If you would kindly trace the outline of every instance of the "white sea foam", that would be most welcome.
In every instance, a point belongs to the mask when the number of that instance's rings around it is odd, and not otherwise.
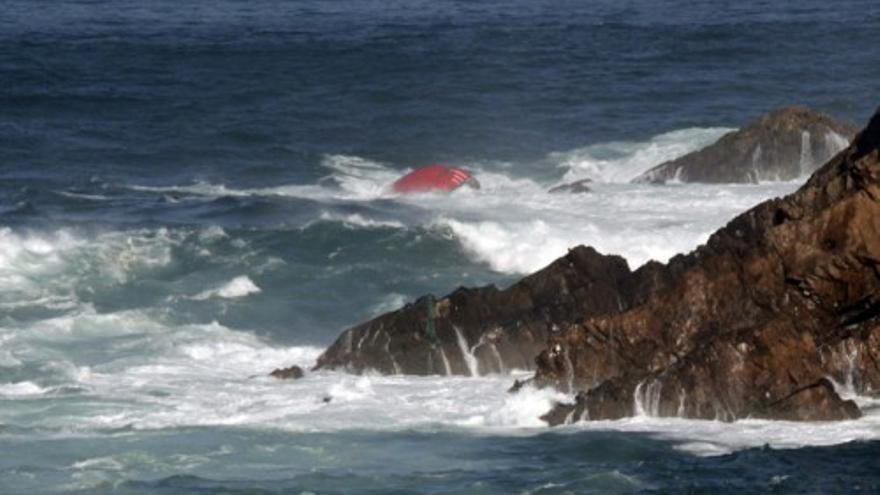
[[[219,324],[187,325],[170,322],[165,308],[135,309],[105,313],[79,301],[76,294],[145,277],[174,264],[174,252],[193,244],[208,253],[203,244],[225,240],[245,251],[247,244],[216,227],[195,232],[160,229],[83,235],[67,228],[51,233],[28,233],[0,227],[0,309],[56,306],[61,314],[28,323],[0,319],[0,367],[38,370],[26,380],[0,384],[0,422],[90,435],[111,428],[160,429],[188,426],[229,425],[299,431],[384,430],[453,428],[482,433],[525,434],[547,431],[540,419],[555,400],[567,399],[553,390],[526,390],[513,396],[505,391],[522,372],[480,377],[353,376],[338,372],[318,371],[296,381],[280,381],[266,376],[272,369],[296,364],[309,369],[321,351],[316,346],[273,347],[246,329],[231,329]],[[632,265],[690,250],[733,216],[764,199],[794,190],[797,182],[734,186],[675,185],[663,187],[623,183],[648,167],[717,137],[723,130],[704,129],[665,134],[644,143],[612,143],[549,156],[548,161],[564,169],[562,180],[594,177],[593,193],[551,195],[546,190],[554,184],[511,175],[497,167],[473,165],[483,186],[481,190],[461,189],[449,194],[396,195],[386,187],[403,172],[364,159],[336,156],[325,160],[333,185],[296,185],[244,190],[209,184],[147,189],[209,196],[260,195],[309,198],[327,202],[385,200],[399,203],[401,218],[370,218],[363,214],[322,213],[318,220],[340,222],[353,228],[435,228],[457,240],[472,259],[503,272],[530,272],[548,263],[576,244],[590,244],[607,253],[622,253]],[[868,412],[863,419],[836,423],[806,424],[749,420],[732,424],[645,417],[609,422],[584,423],[555,430],[604,429],[645,432],[675,441],[683,449],[706,456],[767,443],[779,447],[832,444],[854,439],[880,439],[880,414],[875,399],[857,398]],[[187,293],[205,298],[246,297],[260,288],[244,274],[221,284],[215,280]],[[85,392],[66,397],[52,415],[35,415],[17,402],[51,401],[58,386]],[[390,294],[375,311],[390,310],[406,301],[401,294]]]
[[[204,300],[217,297],[227,299],[241,298],[250,295],[260,293],[261,289],[247,276],[243,275],[234,278],[225,284],[217,288],[204,291],[192,297],[194,300]]]
[[[323,212],[319,217],[320,221],[338,222],[349,227],[356,228],[404,228],[405,226],[402,222],[393,220],[387,221],[378,220],[367,218],[359,214],[338,215],[327,212]]]
[[[330,173],[322,185],[294,185],[255,189],[232,189],[222,185],[199,184],[177,187],[145,189],[161,191],[172,190],[202,195],[266,195],[309,199],[332,203],[382,199],[397,202],[401,207],[387,215],[399,214],[399,218],[371,218],[364,214],[320,213],[316,220],[338,221],[352,228],[386,228],[431,227],[449,233],[472,259],[504,273],[530,273],[565,253],[568,248],[581,244],[591,245],[605,253],[623,255],[634,268],[651,259],[665,261],[673,255],[693,249],[736,214],[768,198],[792,192],[800,182],[775,182],[752,185],[713,185],[677,184],[664,186],[629,184],[629,180],[655,165],[708,144],[730,129],[720,128],[692,128],[665,133],[642,142],[621,142],[603,143],[549,155],[540,163],[562,170],[558,181],[542,182],[509,173],[518,167],[507,167],[496,164],[462,163],[457,165],[472,169],[482,184],[480,191],[462,187],[452,193],[396,194],[388,186],[406,171],[354,156],[327,156],[323,163]],[[548,190],[553,184],[592,177],[591,194],[550,194]]]
[[[551,154],[549,158],[566,171],[562,181],[570,181],[587,178],[601,182],[628,182],[656,165],[704,147],[712,143],[724,134],[733,130],[729,128],[690,128],[660,134],[646,141],[638,142],[619,141],[596,144],[570,151]]]
[[[0,396],[13,397],[31,396],[43,394],[48,390],[30,381],[24,381],[22,382],[4,384],[0,384]]]
[[[326,185],[312,184],[295,184],[258,188],[247,188],[243,189],[205,182],[198,182],[188,185],[156,186],[133,185],[127,186],[132,190],[163,193],[178,193],[211,197],[247,197],[251,196],[284,197],[307,199],[318,201],[369,201],[384,197],[394,197],[389,185],[400,176],[401,172],[382,164],[358,157],[342,155],[328,155],[321,163],[330,173],[322,182]]]
[[[857,440],[880,440],[880,414],[875,410],[870,410],[863,418],[856,420],[829,422],[797,422],[758,420],[741,420],[731,423],[712,421],[669,418],[637,417],[614,421],[601,421],[578,423],[565,428],[575,430],[604,430],[647,433],[656,438],[675,442],[680,450],[703,456],[721,455],[739,450],[767,445],[774,448],[797,448],[807,446],[822,446],[835,445]],[[880,405],[880,401],[875,401],[875,407]]]
[[[57,311],[75,311],[81,308],[81,296],[125,284],[164,270],[173,263],[176,252],[197,258],[209,259],[214,263],[237,264],[240,256],[217,256],[209,250],[215,242],[227,241],[239,250],[238,255],[249,253],[247,243],[239,243],[219,227],[200,229],[136,229],[127,231],[85,232],[64,228],[51,232],[21,231],[0,227],[0,311],[11,311],[35,308]],[[240,297],[260,291],[253,281],[246,277],[238,277],[221,286],[198,294],[199,298],[219,297],[224,298]],[[268,266],[254,268],[254,273],[260,273]],[[279,260],[267,259],[265,263],[275,265]]]
[[[371,309],[370,313],[375,316],[391,311],[396,310],[404,306],[407,301],[407,297],[405,295],[397,293],[391,293],[386,295],[385,295],[381,301]]]
[[[450,207],[434,220],[434,226],[449,229],[474,260],[486,263],[497,271],[512,273],[529,273],[544,266],[578,244],[590,245],[607,254],[619,254],[625,257],[633,268],[651,259],[663,262],[676,254],[689,251],[705,241],[711,233],[741,212],[767,198],[785,194],[795,189],[798,183],[772,183],[772,184],[715,186],[699,185],[663,186],[624,184],[607,184],[596,187],[593,193],[576,195],[549,195],[542,191],[510,193],[484,198],[460,197],[455,207]],[[449,197],[435,201],[450,201]]]
[[[399,430],[448,428],[482,434],[527,435],[549,431],[540,419],[555,401],[571,399],[555,391],[526,388],[516,395],[506,392],[514,379],[526,376],[523,372],[479,377],[349,375],[332,371],[311,372],[300,380],[284,381],[266,376],[272,369],[296,364],[308,369],[322,350],[312,346],[272,347],[248,332],[229,329],[219,324],[178,326],[165,323],[153,312],[135,311],[101,314],[91,311],[15,328],[0,328],[4,347],[13,350],[20,361],[42,363],[44,368],[59,370],[52,388],[66,386],[87,392],[81,396],[68,396],[52,415],[32,415],[29,408],[18,408],[15,401],[54,400],[49,388],[30,381],[0,384],[0,392],[6,404],[0,410],[0,423],[61,430],[76,435],[99,434],[109,428],[162,429],[189,426],[229,426],[284,429],[291,431]],[[851,440],[880,439],[880,400],[860,398],[867,414],[859,420],[823,423],[799,423],[753,420],[731,423],[648,417],[580,423],[553,430],[563,434],[587,430],[641,432],[676,443],[680,449],[700,455],[716,455],[767,444],[779,448],[837,444]],[[86,354],[75,350],[91,348]]]

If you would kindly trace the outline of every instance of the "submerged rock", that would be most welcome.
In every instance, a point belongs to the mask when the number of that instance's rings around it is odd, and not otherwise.
[[[273,377],[279,379],[299,379],[304,376],[304,372],[302,368],[296,365],[286,368],[281,368],[273,370],[269,375]]]
[[[740,130],[727,133],[714,143],[702,149],[663,163],[653,168],[636,178],[634,182],[664,183],[670,181],[714,183],[753,183],[763,180],[790,180],[806,176],[841,150],[847,146],[857,129],[852,125],[840,122],[825,114],[801,107],[785,107],[773,111],[749,123]]]
[[[554,186],[547,191],[552,194],[561,193],[579,194],[593,192],[589,185],[593,181],[588,178]]]

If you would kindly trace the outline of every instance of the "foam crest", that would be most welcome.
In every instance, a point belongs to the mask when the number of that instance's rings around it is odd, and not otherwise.
[[[328,155],[322,159],[321,165],[331,173],[322,178],[319,184],[294,184],[257,188],[233,188],[226,185],[200,181],[189,185],[153,186],[129,185],[128,188],[137,191],[160,193],[172,193],[211,197],[286,197],[326,202],[345,201],[368,201],[396,196],[388,186],[406,172],[394,169],[377,162],[358,157],[343,155]]]
[[[487,264],[497,272],[526,274],[541,268],[565,253],[568,248],[581,244],[590,245],[604,253],[623,255],[634,269],[650,259],[664,262],[676,254],[689,251],[707,240],[712,232],[743,211],[768,198],[792,192],[798,184],[793,182],[749,185],[708,186],[702,185],[657,186],[630,184],[608,184],[596,186],[592,193],[554,195],[541,191],[489,198],[483,201],[462,197],[434,220],[434,227],[449,230],[473,260]]]
[[[714,142],[724,134],[735,129],[727,128],[689,128],[664,133],[642,142],[619,141],[596,144],[570,151],[550,154],[547,160],[566,170],[563,180],[570,181],[589,178],[599,182],[628,182],[656,165],[702,148]]]
[[[291,381],[277,380],[266,375],[272,369],[296,364],[308,369],[322,350],[312,346],[272,347],[249,332],[231,329],[218,324],[180,326],[166,323],[151,312],[129,311],[109,314],[85,313],[55,320],[53,332],[46,332],[45,323],[0,331],[5,347],[13,349],[22,361],[34,360],[64,372],[49,385],[45,376],[0,385],[5,404],[0,411],[0,423],[64,431],[76,435],[97,434],[108,429],[162,429],[192,426],[228,426],[284,429],[289,431],[404,430],[461,429],[479,434],[533,434],[548,431],[540,418],[557,401],[571,401],[570,397],[550,389],[523,388],[517,395],[506,392],[513,380],[529,375],[523,372],[475,377],[351,375],[332,371],[308,372],[304,378]],[[866,415],[859,420],[810,424],[746,419],[732,423],[642,416],[615,421],[582,422],[553,430],[561,433],[594,430],[638,432],[675,443],[678,448],[699,455],[717,455],[767,444],[776,448],[794,448],[810,445],[831,445],[854,440],[880,439],[880,399],[860,397]],[[65,398],[52,415],[33,415],[30,403],[56,400],[54,390],[82,390]],[[45,339],[56,338],[66,328],[61,347]],[[81,353],[83,348],[99,348],[102,352]]]
[[[194,296],[193,299],[198,300],[204,300],[217,297],[217,298],[232,299],[245,297],[252,294],[261,293],[261,289],[247,276],[243,275],[234,278],[220,287],[204,291]]]
[[[783,449],[811,446],[830,446],[858,440],[880,440],[880,413],[877,409],[880,401],[864,398],[874,404],[863,417],[857,420],[826,422],[795,422],[745,419],[730,423],[714,421],[672,418],[638,417],[614,421],[585,422],[565,427],[575,430],[604,430],[645,433],[655,438],[674,442],[680,450],[703,456],[722,455],[745,449],[766,446]]]
[[[690,251],[738,213],[770,197],[787,193],[798,187],[796,182],[777,182],[754,185],[720,185],[678,184],[663,187],[646,184],[628,184],[629,180],[653,166],[708,144],[731,129],[721,128],[691,128],[661,134],[642,142],[620,142],[602,143],[567,152],[551,154],[543,161],[564,170],[563,177],[554,183],[593,177],[592,192],[584,194],[550,194],[551,183],[509,173],[515,168],[501,164],[457,163],[473,171],[483,186],[479,191],[463,187],[450,193],[397,194],[390,190],[390,184],[405,172],[380,163],[353,156],[333,155],[325,157],[321,164],[331,172],[319,185],[296,185],[230,191],[227,187],[201,184],[174,189],[202,194],[273,195],[306,198],[332,203],[382,200],[397,203],[398,208],[383,207],[385,218],[371,218],[362,213],[318,212],[315,220],[339,222],[352,229],[397,228],[435,228],[457,240],[472,261],[484,264],[499,272],[518,274],[533,272],[565,253],[568,248],[581,244],[591,245],[603,252],[623,255],[634,268],[651,259],[665,261],[675,254]]]
[[[376,228],[406,228],[402,222],[394,220],[378,220],[367,218],[360,214],[356,214],[340,215],[327,212],[323,212],[319,217],[320,221],[335,222],[341,223],[350,228],[365,228],[369,229]]]
[[[30,381],[24,381],[22,382],[4,384],[0,384],[0,396],[13,397],[34,396],[43,394],[48,390]]]

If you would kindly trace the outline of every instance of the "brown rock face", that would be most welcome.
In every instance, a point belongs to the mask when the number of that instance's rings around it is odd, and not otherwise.
[[[559,405],[544,418],[552,424],[583,419],[613,419],[637,414],[730,420],[753,417],[799,420],[835,420],[859,417],[858,405],[839,396],[835,388],[844,387],[856,393],[872,393],[880,388],[880,111],[852,144],[815,172],[805,185],[788,197],[767,201],[735,218],[694,252],[673,258],[666,266],[653,261],[632,272],[621,257],[601,255],[591,248],[580,247],[509,288],[460,289],[439,300],[430,296],[346,331],[319,359],[316,368],[343,368],[357,373],[371,368],[386,373],[437,374],[479,374],[515,368],[537,367],[532,383],[576,393],[574,403]]]
[[[547,267],[503,291],[491,286],[475,289],[461,288],[442,298],[426,296],[407,306],[345,331],[318,360],[316,368],[342,368],[359,373],[369,369],[385,373],[467,375],[484,374],[512,369],[533,369],[535,357],[544,349],[549,336],[567,322],[578,320],[587,315],[612,312],[630,306],[633,295],[645,291],[636,286],[640,281],[632,276],[625,260],[618,256],[603,256],[591,248],[580,246]]]
[[[745,183],[763,180],[789,180],[807,176],[846,146],[855,133],[856,127],[837,121],[828,115],[801,107],[786,107],[775,110],[748,124],[740,130],[727,133],[716,142],[702,149],[661,164],[636,178],[635,182],[663,183],[672,180],[687,182],[720,183]]]
[[[591,316],[551,337],[549,347],[539,356],[535,383],[579,392],[574,404],[561,405],[545,418],[554,423],[582,418],[609,419],[638,414],[730,420],[749,416],[799,420],[826,420],[852,418],[860,414],[854,402],[841,400],[827,378],[850,385],[855,392],[868,393],[880,387],[880,116],[878,112],[852,145],[818,170],[802,188],[786,198],[767,201],[734,219],[693,253],[674,258],[661,270],[665,282],[643,302],[623,312]]]

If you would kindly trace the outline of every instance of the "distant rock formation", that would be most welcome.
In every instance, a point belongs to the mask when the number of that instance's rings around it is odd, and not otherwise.
[[[836,120],[826,114],[795,106],[777,109],[749,123],[740,130],[727,133],[714,143],[704,148],[658,165],[636,178],[634,182],[664,183],[670,181],[712,183],[755,183],[762,180],[791,180],[809,175],[818,167],[847,146],[857,130],[854,126]]]
[[[588,419],[611,419],[634,415],[673,416],[729,420],[752,417],[798,420],[833,420],[859,417],[858,405],[839,396],[839,389],[865,394],[880,389],[880,111],[852,144],[817,171],[801,189],[785,198],[767,201],[735,218],[694,252],[674,257],[666,266],[652,261],[632,272],[621,257],[601,255],[591,248],[579,247],[504,291],[491,287],[458,290],[439,300],[429,297],[346,331],[319,359],[316,368],[343,368],[355,372],[371,369],[386,373],[439,374],[482,374],[514,368],[532,368],[532,357],[539,353],[532,384],[576,393],[574,403],[558,405],[544,417],[552,424]]]

